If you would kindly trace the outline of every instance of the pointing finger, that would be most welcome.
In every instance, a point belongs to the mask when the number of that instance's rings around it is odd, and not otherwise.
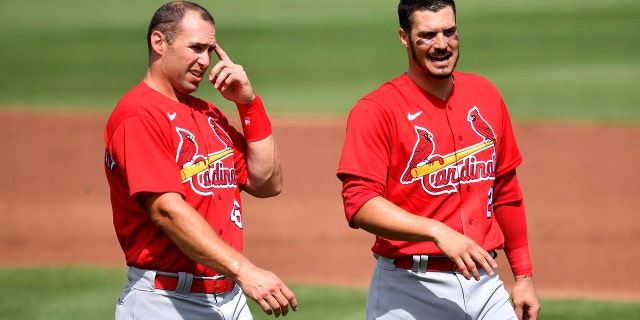
[[[229,57],[219,44],[217,44],[214,48],[214,50],[219,59],[223,61],[231,62],[230,58]]]

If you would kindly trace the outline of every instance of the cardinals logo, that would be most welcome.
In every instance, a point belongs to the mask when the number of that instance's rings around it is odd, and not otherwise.
[[[213,195],[214,189],[221,188],[237,188],[235,169],[232,159],[233,152],[231,139],[227,133],[222,129],[214,119],[210,118],[208,121],[213,134],[217,139],[220,150],[213,152],[209,151],[203,155],[198,144],[197,138],[193,133],[186,129],[178,127],[175,128],[180,140],[176,153],[176,163],[179,167],[183,182],[190,182],[193,190],[197,193],[204,195]]]
[[[227,149],[230,149],[232,146],[232,141],[230,137],[213,118],[209,118],[209,124],[217,138],[224,143]]]
[[[415,128],[418,138],[418,140],[415,146],[407,168],[404,173],[402,179],[402,183],[410,182],[414,179],[411,174],[411,170],[421,165],[424,165],[432,163],[436,161],[443,165],[443,158],[439,156],[433,156],[435,145],[432,139],[433,135],[427,130],[416,125]]]
[[[195,163],[199,162],[198,159],[202,160],[206,159],[202,156],[198,156],[198,146],[195,140],[194,134],[185,129],[180,128],[176,126],[176,130],[180,138],[180,142],[178,147],[178,151],[176,157],[176,162],[180,168],[184,168],[189,166]]]
[[[433,195],[437,195],[457,192],[459,184],[466,184],[495,178],[495,148],[496,136],[493,129],[486,120],[482,117],[478,108],[474,106],[469,112],[467,118],[472,129],[482,140],[482,141],[452,153],[444,155],[436,154],[436,146],[434,136],[430,131],[422,127],[414,126],[417,137],[413,152],[401,177],[401,184],[411,184],[419,181],[426,192]],[[493,149],[490,155],[483,153],[481,160],[478,156],[481,152],[488,149]]]
[[[475,105],[469,112],[468,121],[470,121],[472,125],[473,130],[480,136],[484,137],[485,141],[491,141],[495,142],[496,138],[493,130],[489,124],[483,119]]]

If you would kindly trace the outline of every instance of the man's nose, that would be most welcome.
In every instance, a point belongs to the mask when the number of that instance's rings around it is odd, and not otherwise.
[[[210,65],[211,57],[210,53],[205,51],[201,54],[200,55],[197,62],[206,69]]]
[[[446,48],[447,46],[447,40],[443,33],[438,33],[433,40],[432,45],[433,47],[438,48]]]

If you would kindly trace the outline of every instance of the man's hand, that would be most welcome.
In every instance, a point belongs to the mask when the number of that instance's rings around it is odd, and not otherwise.
[[[259,304],[262,309],[266,314],[277,317],[287,315],[289,311],[289,306],[294,311],[298,311],[298,304],[293,293],[276,275],[271,272],[249,264],[242,267],[236,278],[237,283],[240,285],[245,295]]]
[[[519,320],[536,320],[541,309],[541,306],[538,300],[532,276],[515,276],[515,283],[512,292],[512,298],[516,314]]]
[[[209,80],[217,90],[219,90],[224,98],[233,102],[241,104],[251,104],[256,97],[251,84],[246,73],[241,65],[233,63],[224,50],[218,44],[213,48],[220,61],[213,66],[209,76]]]
[[[490,254],[474,241],[466,236],[454,230],[443,224],[434,227],[435,231],[432,233],[434,237],[434,242],[442,252],[446,256],[455,263],[459,272],[461,272],[466,279],[470,280],[472,275],[475,280],[480,280],[480,275],[478,271],[479,267],[485,270],[488,275],[494,275],[493,269],[497,268],[497,264]]]

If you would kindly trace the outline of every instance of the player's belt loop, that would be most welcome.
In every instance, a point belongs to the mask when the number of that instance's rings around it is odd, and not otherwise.
[[[429,261],[429,255],[414,255],[412,256],[413,262],[412,271],[416,273],[426,273],[427,269],[428,259]]]
[[[193,282],[193,274],[188,273],[184,272],[178,272],[178,282],[175,291],[176,294],[184,295],[188,295],[190,293],[192,284]]]

